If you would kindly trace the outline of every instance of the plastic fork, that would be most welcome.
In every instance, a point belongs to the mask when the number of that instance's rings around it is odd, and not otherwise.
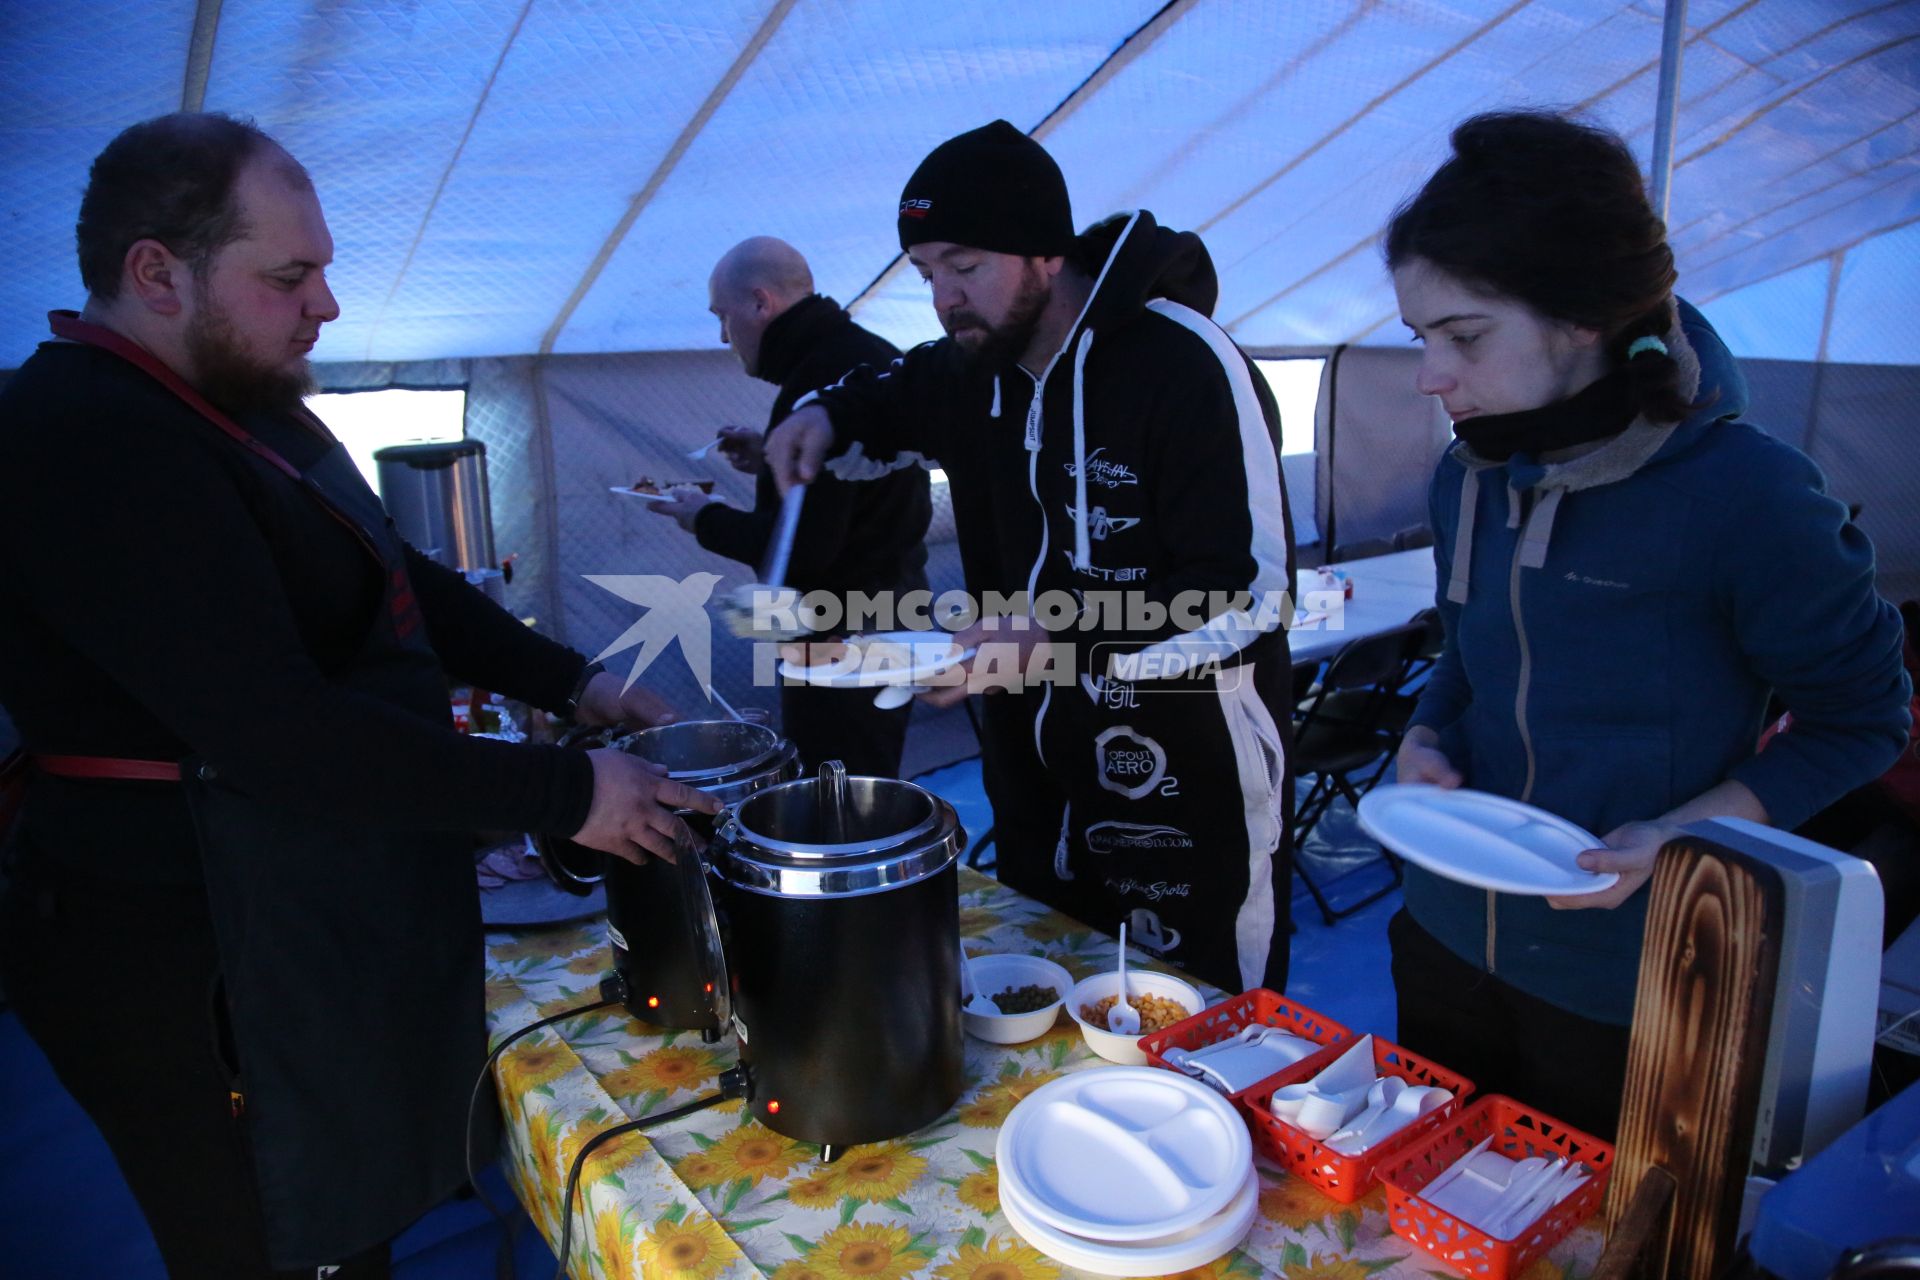
[[[722,443],[721,437],[716,436],[716,438],[699,447],[688,451],[686,455],[690,460],[697,461],[703,460],[714,449]]]
[[[1119,933],[1117,999],[1107,1015],[1107,1026],[1109,1031],[1120,1035],[1133,1036],[1140,1034],[1141,1024],[1139,1013],[1128,1001],[1126,981],[1126,922],[1121,922]]]
[[[1558,1157],[1555,1161],[1545,1162],[1524,1179],[1518,1187],[1511,1181],[1499,1201],[1505,1206],[1486,1227],[1488,1234],[1496,1239],[1507,1239],[1536,1220],[1540,1211],[1522,1219],[1522,1214],[1537,1199],[1540,1192],[1550,1184],[1555,1183],[1568,1167],[1565,1157]]]
[[[1434,1194],[1461,1176],[1476,1156],[1489,1149],[1494,1139],[1491,1135],[1482,1140],[1453,1162],[1422,1189],[1420,1193],[1422,1197],[1431,1201]]]

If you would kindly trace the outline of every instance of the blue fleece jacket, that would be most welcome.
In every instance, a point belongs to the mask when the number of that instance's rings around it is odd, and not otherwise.
[[[1467,786],[1528,801],[1603,836],[1625,822],[1657,818],[1726,779],[1753,790],[1776,827],[1791,828],[1889,766],[1905,743],[1908,697],[1898,613],[1875,593],[1872,548],[1806,456],[1741,421],[1747,390],[1733,359],[1702,316],[1682,302],[1682,325],[1667,340],[1705,405],[1676,427],[1639,422],[1595,451],[1552,465],[1524,453],[1494,464],[1457,443],[1439,463],[1429,493],[1446,646],[1412,720],[1433,727]],[[1630,1022],[1647,899],[1645,888],[1617,908],[1555,911],[1541,898],[1489,893],[1408,867],[1404,897],[1415,920],[1459,956],[1522,990],[1583,1016],[1618,1025]],[[1795,713],[1792,731],[1755,750],[1771,691]]]

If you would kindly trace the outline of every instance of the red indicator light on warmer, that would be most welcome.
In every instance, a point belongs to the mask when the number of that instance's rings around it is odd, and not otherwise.
[[[705,992],[710,995],[714,989],[713,984],[709,982],[710,983],[705,984]]]
[[[768,1101],[767,1108],[768,1114],[778,1114],[780,1110],[780,1104],[777,1099]]]
[[[658,996],[649,996],[647,1000],[647,1004],[649,1008],[658,1008],[660,1004],[660,1000]]]

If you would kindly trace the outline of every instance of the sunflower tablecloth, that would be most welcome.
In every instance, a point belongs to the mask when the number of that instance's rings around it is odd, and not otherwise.
[[[1050,1034],[1024,1045],[998,1046],[966,1038],[966,1089],[950,1114],[925,1130],[892,1141],[851,1148],[832,1165],[821,1165],[816,1147],[787,1139],[748,1119],[739,1099],[599,1146],[582,1169],[568,1272],[579,1280],[739,1280],[762,1275],[784,1280],[1059,1280],[1084,1274],[1055,1263],[1024,1243],[999,1212],[994,1152],[998,1127],[1020,1099],[1062,1073],[1100,1066],[1064,1012]],[[703,1045],[696,1033],[657,1033],[616,1009],[579,1016],[523,1038],[502,1054],[496,1076],[507,1125],[507,1177],[556,1252],[566,1174],[581,1146],[609,1126],[685,1104],[711,1090],[734,1056],[730,1045]],[[1339,1205],[1305,1182],[1263,1167],[1258,1217],[1241,1251],[1184,1277],[1284,1276],[1289,1280],[1452,1280],[1454,1275],[1391,1233],[1380,1188],[1352,1207]],[[597,998],[597,981],[611,966],[603,919],[571,926],[489,934],[487,1005],[494,1036]],[[961,929],[971,952],[1016,951],[1048,955],[1078,978],[1114,963],[1115,942],[979,874],[961,872]],[[1536,1263],[1521,1280],[1583,1280],[1600,1252],[1600,1233],[1588,1226]]]

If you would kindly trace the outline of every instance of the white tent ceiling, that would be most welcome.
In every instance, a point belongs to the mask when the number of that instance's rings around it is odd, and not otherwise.
[[[894,262],[893,213],[905,175],[941,139],[1000,115],[1041,136],[1067,173],[1079,223],[1131,206],[1204,233],[1223,278],[1217,316],[1244,345],[1267,348],[1401,341],[1375,245],[1382,220],[1444,153],[1447,128],[1464,114],[1508,104],[1576,106],[1627,134],[1644,163],[1651,152],[1662,8],[1658,0],[985,0],[945,6],[893,0],[287,0],[0,0],[0,366],[16,365],[40,338],[43,311],[80,300],[71,229],[89,158],[122,126],[188,104],[252,115],[313,171],[337,241],[332,279],[345,311],[315,355],[331,361],[711,347],[704,281],[715,257],[746,234],[778,234],[810,256],[822,291],[853,301],[865,322],[904,343],[934,332],[923,288]],[[1676,139],[1671,224],[1686,295],[1702,303],[1743,355],[1920,365],[1920,2],[1899,0],[1691,0]]]

